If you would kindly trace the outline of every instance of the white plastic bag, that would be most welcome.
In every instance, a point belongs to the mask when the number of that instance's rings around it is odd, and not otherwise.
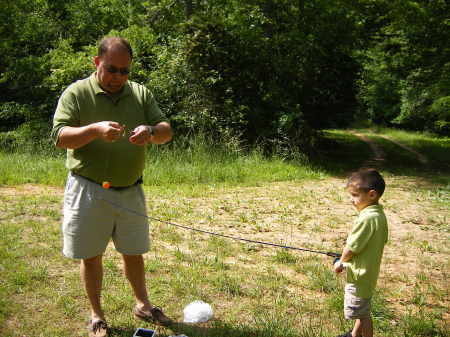
[[[213,317],[213,312],[212,308],[209,304],[199,300],[192,302],[185,307],[183,311],[184,313],[184,323],[199,323],[206,322]]]

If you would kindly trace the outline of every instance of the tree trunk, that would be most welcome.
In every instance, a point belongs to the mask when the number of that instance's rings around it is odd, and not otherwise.
[[[188,19],[192,16],[193,12],[193,4],[192,0],[185,0],[185,14],[187,19]]]

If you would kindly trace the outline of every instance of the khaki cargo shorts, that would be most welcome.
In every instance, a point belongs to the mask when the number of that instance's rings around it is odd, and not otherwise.
[[[148,221],[146,217],[146,210],[145,197],[140,183],[122,190],[104,189],[99,185],[80,176],[69,173],[65,190],[63,212],[64,216],[62,225],[63,239],[63,253],[66,257],[78,259],[85,259],[97,256],[104,253],[111,238],[117,251],[126,255],[139,255],[147,252],[150,246]]]
[[[356,287],[352,284],[346,284],[345,288],[344,305],[344,315],[346,319],[359,319],[366,318],[370,317],[371,302],[371,298],[361,298],[356,295]]]

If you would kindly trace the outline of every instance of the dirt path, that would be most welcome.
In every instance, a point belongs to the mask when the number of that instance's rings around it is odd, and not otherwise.
[[[386,159],[385,157],[386,155],[383,149],[374,142],[364,135],[360,133],[354,131],[350,132],[353,134],[369,145],[373,153],[373,156],[367,160],[361,165],[364,167],[370,167],[381,168],[383,165]]]
[[[394,143],[399,146],[408,151],[416,155],[417,159],[423,164],[425,165],[429,163],[428,158],[422,154],[413,149],[408,146],[393,139],[392,138],[385,135],[377,135],[379,136]]]
[[[382,168],[384,163],[386,159],[386,155],[383,149],[364,134],[359,133],[355,131],[349,131],[356,136],[369,145],[373,153],[373,156],[364,162],[362,166],[365,167],[371,167]],[[425,165],[429,163],[428,158],[422,154],[408,146],[398,141],[393,139],[390,137],[385,135],[381,135],[377,134],[376,136],[380,137],[389,141],[399,146],[405,150],[415,155],[421,164]]]

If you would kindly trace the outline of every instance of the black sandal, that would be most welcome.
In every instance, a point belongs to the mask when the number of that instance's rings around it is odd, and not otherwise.
[[[89,331],[89,337],[107,337],[108,335],[107,331],[108,327],[106,321],[105,321],[101,319],[96,319],[94,320],[90,319],[87,327]]]

